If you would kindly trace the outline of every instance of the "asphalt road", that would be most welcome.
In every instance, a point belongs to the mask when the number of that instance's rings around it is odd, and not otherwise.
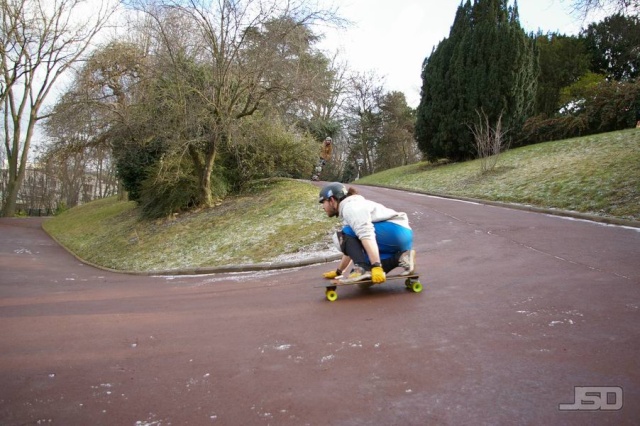
[[[41,231],[41,219],[0,219],[0,425],[352,425],[639,424],[640,408],[640,230],[362,186],[361,194],[408,213],[414,229],[423,293],[410,293],[396,280],[365,291],[353,286],[340,288],[337,302],[325,300],[321,275],[336,264],[323,264],[277,271],[194,276],[150,277],[110,273],[81,264]],[[310,214],[323,214],[314,205]]]

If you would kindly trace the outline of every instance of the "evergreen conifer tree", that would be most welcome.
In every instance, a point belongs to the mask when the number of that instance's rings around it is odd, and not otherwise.
[[[471,159],[475,153],[472,133],[468,127],[478,118],[477,111],[483,111],[489,118],[490,123],[496,123],[501,113],[503,127],[515,135],[526,119],[534,112],[538,67],[537,52],[533,37],[526,34],[519,23],[517,4],[509,8],[506,0],[476,0],[474,4],[467,0],[458,10],[448,38],[444,39],[423,63],[421,101],[417,111],[416,136],[419,147],[430,161],[444,157],[453,160]]]

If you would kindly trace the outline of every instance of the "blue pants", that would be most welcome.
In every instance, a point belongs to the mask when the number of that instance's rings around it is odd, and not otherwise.
[[[399,253],[412,249],[413,245],[413,231],[409,229],[391,222],[377,222],[373,223],[375,231],[377,243],[381,260],[392,258]],[[342,232],[347,235],[357,238],[356,234],[350,226],[344,226]]]

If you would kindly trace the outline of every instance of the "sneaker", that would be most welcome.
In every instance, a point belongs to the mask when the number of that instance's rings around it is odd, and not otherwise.
[[[341,282],[346,283],[350,283],[362,281],[371,279],[371,272],[366,270],[361,267],[356,265],[348,276],[341,279]]]
[[[415,250],[411,249],[413,250],[408,250],[402,253],[399,259],[399,266],[405,270],[400,275],[404,276],[413,274],[415,270]]]

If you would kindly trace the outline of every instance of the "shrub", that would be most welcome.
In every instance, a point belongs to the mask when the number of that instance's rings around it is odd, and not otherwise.
[[[139,201],[141,197],[143,183],[150,175],[150,171],[157,163],[166,150],[166,146],[161,140],[157,138],[147,141],[143,141],[132,139],[124,139],[117,138],[113,143],[113,152],[117,176],[121,181],[124,188],[128,193],[129,199],[133,201]]]
[[[233,181],[235,187],[240,190],[249,182],[253,180],[274,177],[309,178],[313,167],[318,158],[320,146],[311,136],[301,135],[292,130],[287,128],[279,120],[271,120],[264,117],[257,116],[248,118],[233,136],[233,142],[229,144],[229,150],[226,165],[226,176]]]
[[[192,162],[178,155],[174,155],[165,157],[149,169],[149,176],[142,183],[139,203],[141,208],[143,217],[148,218],[156,218],[165,217],[173,213],[187,210],[197,204],[199,192],[199,183],[193,169]],[[223,198],[227,192],[227,186],[224,179],[218,176],[212,176],[212,190],[214,198]]]

